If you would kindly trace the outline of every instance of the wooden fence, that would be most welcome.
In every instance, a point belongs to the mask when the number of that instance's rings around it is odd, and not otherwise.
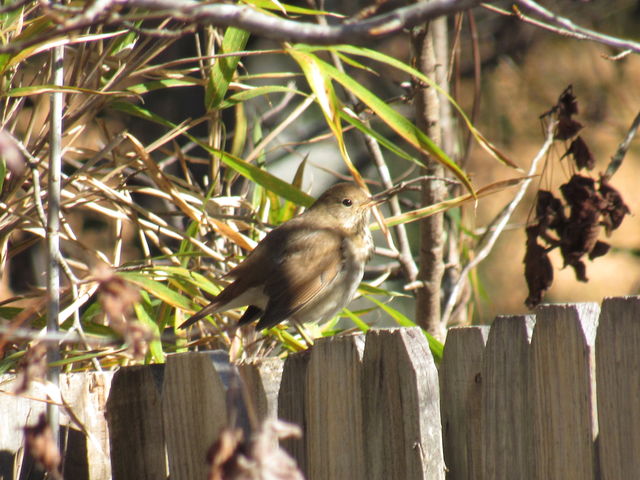
[[[640,297],[606,298],[601,307],[592,303],[542,306],[534,316],[501,316],[491,326],[450,329],[442,363],[437,370],[425,339],[418,329],[370,330],[366,335],[344,336],[319,341],[310,351],[279,360],[236,367],[228,364],[221,352],[175,354],[163,365],[123,368],[114,374],[106,405],[113,479],[165,479],[170,474],[172,480],[207,478],[206,453],[230,417],[241,419],[278,417],[302,425],[304,437],[282,442],[309,479],[499,479],[626,480],[640,477]],[[0,415],[4,415],[7,399],[23,404],[26,400],[0,395]],[[87,478],[108,478],[103,469],[94,468]],[[11,450],[4,439],[0,434],[0,450]],[[96,413],[104,407],[83,410]]]

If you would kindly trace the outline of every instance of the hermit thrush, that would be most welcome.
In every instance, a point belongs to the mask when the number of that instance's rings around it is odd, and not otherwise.
[[[363,276],[364,267],[373,252],[373,241],[368,226],[371,207],[382,202],[371,197],[362,189],[351,183],[339,183],[324,192],[307,211],[272,230],[241,263],[227,274],[233,281],[208,305],[183,323],[181,329],[188,326],[208,315],[247,305],[247,309],[237,325],[245,325],[260,317],[256,329],[270,328],[287,319],[300,323],[311,321],[324,321],[333,317],[350,302]]]

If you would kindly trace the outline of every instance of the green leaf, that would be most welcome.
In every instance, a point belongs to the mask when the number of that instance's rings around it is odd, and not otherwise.
[[[392,129],[417,149],[427,153],[451,171],[466,187],[472,193],[473,188],[467,176],[453,160],[448,157],[442,149],[409,120],[384,101],[351,77],[324,61],[317,59],[318,64],[323,71],[355,95],[372,110]]]
[[[186,77],[179,79],[164,79],[151,81],[138,84],[127,87],[127,91],[137,94],[143,94],[154,91],[167,88],[189,87],[201,85],[201,81],[194,78]]]
[[[6,162],[4,158],[5,157],[0,156],[0,192],[1,194],[3,188],[4,182],[7,172]]]
[[[150,328],[153,333],[153,339],[149,343],[149,352],[153,361],[156,363],[164,363],[165,357],[162,346],[162,343],[160,339],[160,330],[158,325],[154,320],[150,313],[154,311],[150,303],[148,296],[143,296],[143,301],[135,304],[134,309],[136,316],[140,322]]]
[[[232,79],[240,59],[240,55],[225,57],[219,57],[213,66],[205,94],[205,103],[208,110],[214,109],[218,107],[226,95],[229,84]],[[233,27],[228,27],[225,33],[222,43],[220,52],[221,54],[241,51],[245,48],[250,35],[249,32]]]
[[[352,125],[363,133],[372,137],[382,146],[401,158],[415,163],[421,166],[424,164],[419,159],[412,155],[411,155],[379,133],[366,125],[352,112],[342,109],[340,113],[341,118]]]
[[[374,286],[364,282],[363,282],[358,286],[359,291],[363,294],[380,295],[396,297],[409,297],[411,296],[404,293],[383,289],[379,287]]]
[[[314,16],[331,16],[339,18],[344,18],[344,16],[323,10],[311,9],[288,4],[280,2],[277,3],[284,8],[288,14],[298,14]],[[241,0],[243,3],[267,10],[272,10],[281,11],[281,9],[271,0]]]
[[[476,201],[480,198],[503,190],[517,185],[528,177],[521,177],[492,183],[477,190],[474,195],[469,194],[460,196],[418,209],[407,212],[391,217],[384,218],[384,222],[387,227],[391,227],[396,225],[410,223],[432,215],[461,205],[471,201]],[[371,230],[379,229],[379,225],[373,224],[369,226]]]
[[[351,319],[354,324],[365,334],[371,327],[359,317],[349,310],[345,308],[340,313]]]
[[[412,67],[397,59],[375,50],[351,45],[340,45],[329,47],[328,50],[339,52],[346,52],[350,54],[362,56],[384,63],[411,75],[434,88],[450,102],[463,120],[467,127],[478,143],[483,148],[492,156],[507,166],[518,169],[520,168],[485,138],[476,128],[463,110],[454,99],[435,82],[425,75]],[[317,47],[308,47],[312,51],[317,49]]]
[[[370,300],[391,316],[401,327],[417,327],[418,325],[400,312],[370,296],[365,296]],[[421,329],[427,340],[435,362],[439,364],[441,362],[444,348],[443,344],[425,330]]]
[[[267,95],[273,93],[284,93],[293,92],[302,96],[307,96],[306,94],[296,89],[284,86],[277,86],[274,85],[270,86],[262,86],[240,91],[231,95],[219,104],[218,108],[222,109],[231,107],[239,103],[261,96]]]
[[[168,287],[162,283],[151,279],[148,275],[130,272],[119,272],[118,275],[129,282],[139,286],[152,295],[166,303],[176,308],[180,308],[184,310],[194,311],[193,305],[191,301]]]

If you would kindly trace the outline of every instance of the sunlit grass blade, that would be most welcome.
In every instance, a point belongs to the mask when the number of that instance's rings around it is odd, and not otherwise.
[[[118,275],[128,281],[140,287],[152,295],[166,303],[176,308],[179,308],[191,312],[195,311],[192,302],[187,298],[166,286],[164,284],[149,278],[149,276],[138,273],[128,272],[119,272]]]
[[[510,188],[518,185],[528,177],[517,178],[496,182],[477,190],[475,196],[469,194],[460,196],[418,209],[403,213],[399,215],[385,218],[385,224],[389,227],[401,224],[410,223],[446,210],[460,206],[471,201],[477,201],[479,198],[499,192],[507,188]],[[370,225],[371,230],[379,229],[378,225],[374,223]]]
[[[217,108],[225,97],[230,83],[240,59],[240,56],[235,56],[223,57],[218,58],[212,68],[205,94],[205,103],[208,110]],[[223,39],[220,53],[226,53],[242,51],[245,48],[250,35],[249,32],[233,27],[228,27],[226,31]]]
[[[356,96],[372,110],[382,120],[392,129],[417,149],[430,155],[447,168],[462,182],[469,191],[473,192],[472,186],[467,176],[453,160],[425,134],[410,121],[394,109],[383,100],[362,85],[350,76],[342,72],[335,67],[314,56],[317,65],[323,73],[336,81]],[[303,55],[297,51],[298,56]]]
[[[412,67],[395,58],[380,52],[363,47],[359,47],[351,45],[339,45],[326,48],[329,50],[348,53],[354,55],[363,56],[379,62],[384,63],[409,74],[432,87],[437,89],[451,104],[455,109],[463,120],[465,124],[480,146],[485,149],[488,153],[502,163],[512,168],[519,169],[519,167],[502,152],[489,141],[473,124],[464,111],[453,98],[431,79]],[[315,50],[319,47],[310,47],[311,50]]]
[[[136,316],[141,323],[149,328],[153,335],[153,339],[148,343],[150,356],[153,362],[158,363],[164,363],[164,354],[161,340],[160,339],[160,330],[151,313],[153,311],[148,296],[144,295],[142,297],[142,301],[135,304],[134,309]]]
[[[341,312],[341,314],[349,318],[354,324],[354,325],[364,333],[366,333],[371,327],[358,316],[350,310],[345,308]]]

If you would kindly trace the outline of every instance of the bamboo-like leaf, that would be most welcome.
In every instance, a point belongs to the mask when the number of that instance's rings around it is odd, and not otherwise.
[[[390,296],[393,297],[411,297],[405,293],[389,290],[374,286],[370,284],[365,282],[361,282],[358,289],[362,294]]]
[[[278,5],[285,9],[288,14],[297,14],[313,16],[330,16],[340,18],[344,18],[344,15],[342,15],[322,10],[313,9],[292,5],[286,3],[278,2]],[[261,9],[270,10],[281,10],[281,8],[275,6],[272,0],[241,0],[243,3],[248,4]]]
[[[464,204],[471,201],[477,201],[479,198],[516,186],[529,177],[521,177],[502,181],[496,182],[480,189],[475,192],[475,196],[470,194],[460,196],[418,209],[400,214],[396,216],[386,218],[384,222],[386,226],[391,227],[396,225],[410,223],[435,214]],[[374,230],[380,228],[376,223],[370,225],[370,229]]]
[[[341,118],[352,125],[365,134],[374,138],[379,144],[398,156],[421,166],[424,164],[416,157],[406,152],[400,147],[373,129],[364,124],[357,115],[345,108],[340,111]]]
[[[5,178],[6,178],[7,171],[6,162],[4,157],[0,156],[0,195],[2,192]]]
[[[232,79],[241,56],[219,57],[213,66],[205,94],[205,103],[208,110],[217,108],[225,97],[230,83]],[[222,43],[220,53],[227,53],[243,51],[250,36],[249,32],[233,27],[228,27],[225,33]]]
[[[293,92],[302,96],[306,96],[302,91],[285,86],[279,86],[274,85],[270,86],[264,86],[252,88],[240,91],[231,95],[219,104],[218,108],[223,109],[228,108],[251,99],[273,93],[284,93]]]
[[[415,77],[436,89],[446,98],[457,111],[480,146],[486,150],[489,154],[504,164],[508,166],[519,170],[520,168],[502,152],[489,141],[473,124],[464,111],[452,97],[435,82],[425,75],[412,67],[395,58],[380,52],[366,48],[349,45],[340,45],[327,48],[337,52],[344,52],[355,55],[363,56],[379,62],[384,63],[407,73]],[[316,50],[318,47],[310,47],[311,50]]]
[[[415,322],[411,320],[403,314],[390,306],[379,301],[373,297],[367,296],[367,298],[377,305],[394,319],[398,325],[405,327],[414,327],[418,326]],[[436,363],[440,363],[443,355],[443,344],[423,329],[422,328],[423,333],[427,339],[432,354]]]
[[[145,300],[143,295],[143,302],[139,302],[135,304],[134,309],[136,316],[141,323],[151,329],[154,338],[149,343],[149,352],[153,361],[156,363],[164,363],[165,358],[161,340],[160,339],[160,332],[158,325],[148,311],[152,310],[147,298]]]
[[[202,85],[202,81],[194,78],[186,77],[186,76],[179,79],[170,78],[150,81],[133,85],[127,87],[127,91],[134,93],[139,95],[162,89],[173,88],[198,86]]]
[[[364,333],[366,333],[371,327],[359,317],[352,312],[348,309],[344,308],[341,312],[341,314],[347,316],[354,324],[354,325]]]
[[[315,60],[319,69],[355,95],[370,108],[391,128],[416,148],[430,155],[457,176],[472,194],[473,188],[467,176],[454,161],[447,156],[435,143],[411,122],[373,93],[351,77],[329,64],[314,56]],[[292,55],[301,56],[300,51]]]
[[[248,135],[248,122],[244,103],[240,102],[235,105],[235,125],[233,139],[230,151],[230,154],[234,156],[239,157],[243,154]]]
[[[149,276],[143,274],[131,272],[119,272],[118,275],[128,281],[142,288],[153,296],[174,307],[193,312],[194,310],[192,302],[187,298],[172,290],[162,283],[151,279]]]
[[[95,95],[112,96],[126,96],[133,97],[133,94],[125,91],[103,91],[84,88],[71,86],[43,85],[31,85],[33,86],[19,87],[10,90],[3,95],[10,97],[23,97],[39,95],[47,93],[61,92],[69,94],[79,93]]]
[[[359,185],[366,187],[363,179],[351,160],[345,144],[342,130],[340,112],[343,107],[336,94],[332,84],[331,79],[323,67],[324,62],[314,55],[289,48],[288,52],[291,57],[298,62],[310,86],[316,97],[316,101],[321,108],[327,123],[335,137],[342,157],[352,176]]]

